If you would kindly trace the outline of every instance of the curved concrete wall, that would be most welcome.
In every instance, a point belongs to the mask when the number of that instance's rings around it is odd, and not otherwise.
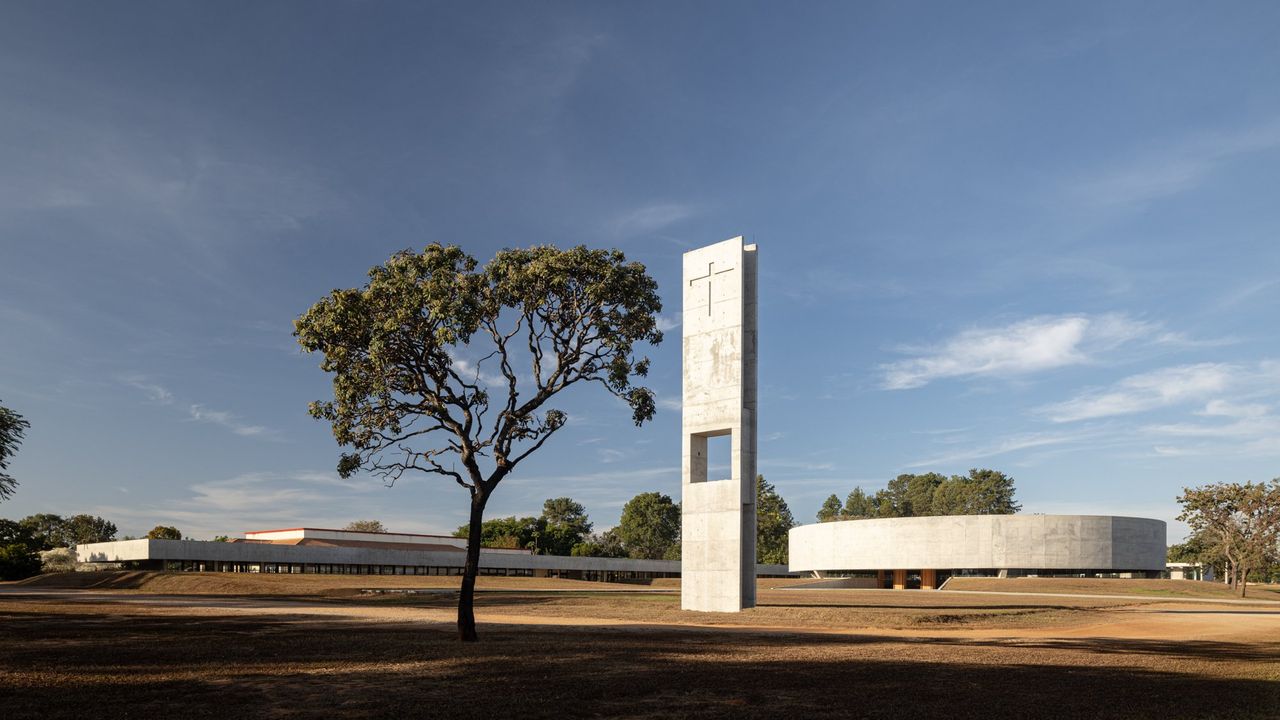
[[[1163,570],[1165,563],[1166,526],[1164,521],[1144,518],[1078,515],[979,515],[850,520],[799,526],[789,531],[790,571],[909,569],[966,569]]]

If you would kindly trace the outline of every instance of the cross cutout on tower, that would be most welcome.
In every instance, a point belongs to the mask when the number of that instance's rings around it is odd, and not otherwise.
[[[707,306],[708,316],[712,315],[712,281],[714,276],[730,272],[735,268],[732,267],[718,271],[713,271],[714,262],[709,262],[707,275],[695,277],[689,280],[689,286],[693,287],[694,283],[701,280],[707,280]]]

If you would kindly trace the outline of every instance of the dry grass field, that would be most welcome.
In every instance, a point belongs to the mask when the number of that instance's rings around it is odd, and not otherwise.
[[[547,580],[484,578],[477,606],[482,642],[465,646],[453,640],[451,578],[307,576],[165,576],[142,574],[109,579],[124,590],[107,588],[63,589],[68,580],[0,585],[0,707],[4,718],[176,717],[312,718],[817,717],[1280,718],[1280,608],[1196,602],[881,591],[787,589],[762,580],[759,608],[736,615],[684,614],[674,593],[598,593],[593,590],[649,590],[644,587]],[[445,592],[423,595],[360,595],[373,579],[382,587],[437,587]]]

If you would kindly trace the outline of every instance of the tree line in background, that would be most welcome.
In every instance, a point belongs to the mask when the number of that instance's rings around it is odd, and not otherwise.
[[[891,480],[885,488],[869,495],[860,487],[855,487],[843,501],[835,494],[828,497],[816,515],[819,522],[856,519],[956,515],[1015,514],[1022,508],[1014,499],[1014,479],[999,471],[990,469],[971,469],[967,475],[946,476],[938,473],[902,474]]]
[[[1169,547],[1168,561],[1198,563],[1212,568],[1244,598],[1248,581],[1267,582],[1280,578],[1280,477],[1267,483],[1219,483],[1184,489],[1178,500],[1183,510],[1178,519],[1187,523],[1193,534],[1183,543]]]
[[[538,554],[596,557],[679,560],[680,554],[681,508],[670,496],[657,492],[639,493],[625,504],[618,526],[596,534],[583,505],[567,497],[546,500],[541,516],[493,518],[482,522],[480,536],[485,547],[529,549]],[[785,501],[762,476],[757,476],[757,562],[783,564],[787,563],[787,533],[796,523]],[[454,537],[468,537],[470,525],[463,525],[454,532]]]

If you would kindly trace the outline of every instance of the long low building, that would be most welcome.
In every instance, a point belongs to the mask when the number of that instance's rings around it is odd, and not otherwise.
[[[465,559],[465,539],[447,536],[394,533],[369,533],[312,528],[246,532],[245,537],[223,542],[213,541],[142,539],[78,545],[76,558],[83,563],[126,563],[139,569],[185,571],[332,574],[427,575],[461,575]],[[608,581],[680,576],[680,561],[539,555],[527,550],[482,547],[480,555],[480,575],[555,577]],[[759,577],[784,577],[791,574],[785,565],[757,565]]]
[[[789,535],[790,570],[825,576],[861,577],[861,584],[870,587],[937,588],[950,576],[1096,576],[1159,577],[1165,567],[1166,523],[1153,519],[1115,516],[1014,514],[865,519],[821,523],[793,528]]]

